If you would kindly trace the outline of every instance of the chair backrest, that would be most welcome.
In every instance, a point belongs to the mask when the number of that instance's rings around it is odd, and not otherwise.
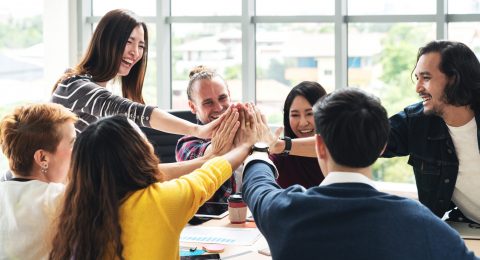
[[[144,127],[141,127],[141,129],[145,134],[154,147],[155,153],[159,158],[161,162],[167,163],[176,161],[175,156],[175,150],[177,142],[183,135],[178,135],[167,133],[153,129]],[[180,118],[184,119],[193,123],[197,123],[196,116],[190,112],[192,111],[184,110],[180,110],[176,111],[169,111],[169,113]]]

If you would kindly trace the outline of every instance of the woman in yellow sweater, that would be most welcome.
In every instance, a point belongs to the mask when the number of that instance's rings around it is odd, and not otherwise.
[[[116,116],[100,120],[85,129],[78,137],[73,149],[71,165],[69,171],[69,181],[66,191],[64,207],[58,222],[59,228],[54,240],[50,259],[179,259],[179,239],[181,231],[200,206],[213,195],[216,190],[231,176],[232,170],[238,167],[248,154],[252,145],[259,137],[255,136],[254,128],[258,125],[253,114],[249,114],[248,125],[244,120],[238,121],[238,112],[233,108],[231,116],[227,116],[215,135],[224,135],[225,144],[231,143],[233,139],[240,140],[240,145],[222,156],[209,160],[200,168],[182,177],[164,182],[164,177],[158,166],[159,162],[153,151],[152,147],[135,124],[120,116]]]

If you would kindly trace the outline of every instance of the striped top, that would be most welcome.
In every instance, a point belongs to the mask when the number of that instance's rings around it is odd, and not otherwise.
[[[155,107],[138,103],[111,93],[110,91],[92,81],[91,75],[78,75],[69,78],[59,83],[52,96],[52,102],[60,104],[69,109],[77,115],[79,119],[75,125],[76,130],[78,133],[82,131],[90,124],[103,117],[122,114],[134,121],[140,126],[150,127],[150,117]]]

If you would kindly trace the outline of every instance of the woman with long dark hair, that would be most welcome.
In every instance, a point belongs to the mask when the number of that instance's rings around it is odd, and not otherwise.
[[[228,136],[229,142],[235,137],[241,144],[224,155],[208,161],[199,169],[177,179],[164,182],[164,176],[157,166],[159,162],[151,146],[136,125],[121,116],[114,116],[109,118],[102,119],[90,125],[79,135],[73,149],[71,166],[69,170],[69,178],[63,211],[60,216],[58,225],[59,229],[54,239],[50,259],[179,259],[179,238],[182,229],[199,208],[232,174],[232,169],[237,168],[249,153],[252,145],[259,138],[255,136],[255,119],[252,123],[239,126],[238,118],[230,119],[219,127],[217,134]],[[239,127],[250,131],[240,131],[235,135]]]
[[[284,136],[285,142],[290,142],[287,140],[298,138],[310,137],[315,136],[313,112],[312,107],[320,98],[326,95],[326,91],[319,83],[310,81],[303,81],[294,87],[287,96],[284,105],[283,117],[284,131]],[[283,189],[295,184],[299,184],[307,188],[314,186],[318,186],[324,178],[322,174],[316,157],[307,157],[284,154],[272,154],[270,157],[277,167],[279,174],[278,183]]]
[[[79,133],[90,124],[102,117],[119,114],[125,115],[139,125],[171,133],[192,135],[200,137],[210,137],[213,130],[221,120],[217,120],[209,124],[201,126],[176,117],[155,107],[145,105],[142,93],[143,84],[147,66],[148,44],[148,32],[146,24],[142,21],[131,11],[121,9],[117,9],[109,12],[102,17],[94,32],[86,52],[80,62],[73,68],[65,72],[59,79],[54,87],[52,101],[63,105],[78,115],[80,119],[75,126]],[[107,82],[113,79],[118,79],[121,83],[123,97],[115,95],[106,89]]]

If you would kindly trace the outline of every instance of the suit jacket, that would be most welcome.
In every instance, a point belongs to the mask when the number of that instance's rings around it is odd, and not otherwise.
[[[402,259],[417,260],[436,259],[478,259],[468,250],[458,233],[438,218],[424,206],[413,200],[383,193],[364,183],[338,183],[307,189],[297,185],[282,190],[275,181],[271,166],[265,162],[256,160],[245,166],[242,191],[244,199],[252,212],[258,227],[268,242],[273,259]]]

